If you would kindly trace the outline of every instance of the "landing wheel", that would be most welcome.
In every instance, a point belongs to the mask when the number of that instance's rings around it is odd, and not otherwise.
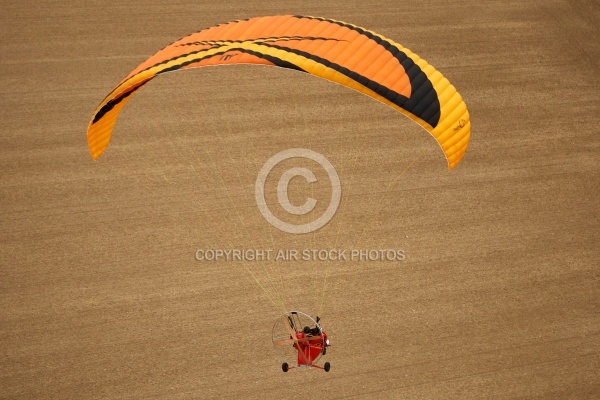
[[[284,362],[281,367],[283,372],[288,372],[289,368],[289,366],[287,362]]]
[[[323,368],[325,372],[329,372],[331,367],[330,363],[329,362],[325,362]]]

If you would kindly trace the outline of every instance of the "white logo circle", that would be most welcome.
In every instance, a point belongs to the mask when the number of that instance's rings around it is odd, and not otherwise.
[[[309,149],[296,148],[282,151],[271,157],[263,166],[259,172],[255,185],[255,196],[258,208],[263,216],[270,224],[284,232],[295,234],[310,233],[322,227],[329,222],[336,212],[341,200],[341,186],[338,174],[332,164],[322,155]],[[298,225],[288,223],[281,220],[272,213],[266,204],[264,188],[267,178],[271,170],[281,162],[292,158],[305,158],[315,161],[327,172],[332,188],[331,202],[325,212],[317,219],[312,222]],[[305,215],[315,208],[317,200],[309,197],[303,205],[297,206],[290,203],[288,196],[288,189],[290,180],[297,176],[302,176],[309,184],[317,181],[316,177],[309,169],[296,167],[286,170],[279,179],[277,190],[278,201],[285,211],[294,215]]]

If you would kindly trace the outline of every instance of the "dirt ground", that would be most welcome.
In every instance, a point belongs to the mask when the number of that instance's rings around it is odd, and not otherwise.
[[[0,5],[0,176],[0,398],[123,398],[368,399],[600,398],[600,227],[598,203],[600,192],[600,5],[592,0],[414,1],[178,1],[25,1]],[[159,77],[140,91],[121,113],[109,150],[97,161],[90,159],[84,134],[96,105],[130,70],[170,42],[205,27],[237,19],[287,13],[327,17],[360,25],[401,43],[431,63],[455,85],[469,107],[473,124],[471,144],[461,165],[449,172],[441,151],[425,131],[397,112],[352,90],[294,71],[252,66],[230,66],[179,72]],[[277,231],[259,214],[253,187],[260,167],[276,152],[301,146],[324,154],[337,169],[343,189],[340,207],[332,221],[316,233],[297,236]],[[283,309],[319,314],[333,344],[326,356],[333,370],[297,370],[284,374],[271,344],[271,327]],[[253,249],[400,249],[406,257],[403,261],[196,261],[196,249]],[[318,184],[295,183],[290,193],[292,202],[301,203],[308,193],[325,205],[331,190],[321,175]]]

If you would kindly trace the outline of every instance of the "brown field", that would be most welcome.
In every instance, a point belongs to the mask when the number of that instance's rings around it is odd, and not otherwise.
[[[600,195],[600,6],[596,0],[394,1],[183,1],[61,2],[2,2],[0,16],[0,202],[0,398],[280,399],[303,398],[441,399],[600,398],[600,226],[598,206]],[[450,172],[440,150],[428,134],[400,113],[347,88],[294,71],[254,66],[231,66],[185,71],[159,77],[141,90],[122,112],[109,149],[97,162],[90,159],[85,138],[88,121],[98,103],[127,73],[159,49],[198,29],[237,19],[288,13],[329,17],[365,27],[405,45],[435,66],[458,88],[469,108],[473,124],[471,144],[463,162]],[[296,236],[277,231],[261,217],[254,199],[254,183],[261,165],[279,150],[304,147],[325,155],[338,170],[343,190],[341,206],[332,221],[316,233]],[[319,313],[333,344],[326,358],[333,366],[328,374],[318,370],[282,372],[271,344],[271,327],[283,308]],[[196,249],[233,248],[277,249],[402,249],[407,258],[401,262],[203,262],[194,259]],[[298,183],[289,194],[299,204],[308,196],[327,200],[328,185]]]

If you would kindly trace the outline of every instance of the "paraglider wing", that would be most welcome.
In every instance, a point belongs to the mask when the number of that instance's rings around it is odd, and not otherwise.
[[[357,90],[390,106],[417,122],[435,138],[444,152],[450,169],[456,166],[466,151],[470,134],[470,120],[466,105],[453,85],[429,64],[406,48],[380,35],[356,26],[335,20],[312,17],[285,15],[253,18],[219,25],[192,34],[171,44],[141,64],[124,78],[121,82],[98,106],[88,127],[88,145],[92,156],[95,160],[104,152],[110,141],[111,134],[119,112],[135,92],[157,75],[167,72],[213,65],[238,64],[255,64],[281,67],[306,72]]]

